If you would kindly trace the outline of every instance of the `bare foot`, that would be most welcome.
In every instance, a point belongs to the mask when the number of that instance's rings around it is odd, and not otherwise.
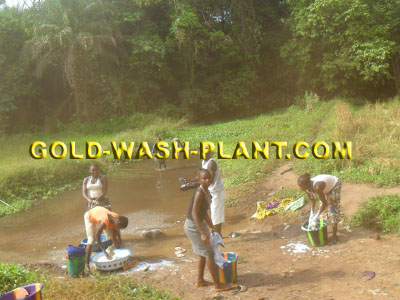
[[[235,287],[231,285],[219,285],[219,286],[214,288],[214,291],[217,292],[227,291],[232,289]]]
[[[213,283],[205,280],[199,282],[197,282],[195,286],[198,287],[204,287],[213,285]]]

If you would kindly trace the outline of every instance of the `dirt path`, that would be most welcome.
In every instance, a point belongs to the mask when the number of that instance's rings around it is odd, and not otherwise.
[[[309,208],[305,207],[301,212],[289,218],[278,215],[259,220],[248,218],[254,213],[256,200],[265,200],[267,195],[284,187],[296,188],[297,175],[290,172],[280,175],[281,168],[267,180],[257,187],[257,193],[241,201],[240,207],[227,210],[227,221],[223,230],[226,251],[235,251],[241,259],[238,265],[238,284],[244,285],[249,289],[236,295],[228,292],[217,294],[210,288],[193,288],[196,275],[196,258],[191,252],[190,242],[180,233],[173,242],[180,241],[180,245],[188,250],[184,258],[171,258],[176,264],[145,272],[136,272],[126,274],[140,281],[145,281],[170,291],[175,295],[189,299],[325,299],[400,299],[400,263],[399,259],[400,249],[400,239],[393,235],[384,235],[378,240],[373,237],[375,232],[359,228],[349,228],[345,222],[339,225],[339,235],[340,241],[337,245],[314,248],[302,253],[294,253],[287,244],[294,243],[309,244],[306,236],[300,227]],[[386,193],[400,192],[400,188],[386,189],[378,189],[368,185],[358,185],[344,183],[342,191],[342,207],[346,217],[356,212],[359,206],[366,198]],[[366,276],[362,276],[363,271],[372,271],[376,274],[373,279],[368,280]],[[243,234],[237,238],[226,237],[231,231],[238,231]]]

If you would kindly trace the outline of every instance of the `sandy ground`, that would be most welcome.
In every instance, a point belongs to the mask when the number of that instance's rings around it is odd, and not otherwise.
[[[180,220],[176,220],[177,226],[167,232],[165,237],[155,240],[145,240],[140,236],[123,236],[125,245],[133,251],[133,258],[140,262],[157,263],[144,272],[139,267],[122,272],[137,282],[147,283],[154,287],[170,291],[172,295],[185,299],[252,299],[257,300],[278,299],[303,300],[325,299],[329,300],[354,299],[400,299],[400,239],[394,235],[379,235],[373,231],[361,228],[350,227],[348,223],[349,218],[367,198],[382,194],[400,193],[400,188],[382,189],[368,185],[342,184],[342,209],[345,219],[340,223],[338,232],[339,244],[312,248],[305,233],[300,228],[309,212],[309,205],[293,214],[282,213],[259,220],[249,218],[255,213],[257,201],[266,200],[279,190],[287,187],[296,188],[297,175],[291,172],[281,175],[280,172],[289,166],[284,166],[271,175],[268,180],[253,187],[257,192],[241,199],[236,207],[227,209],[226,222],[223,226],[225,248],[220,250],[236,252],[239,257],[237,284],[245,286],[247,290],[234,295],[230,291],[217,293],[210,287],[194,288],[197,272],[197,257],[192,254],[190,242],[183,233],[184,215]],[[304,253],[297,253],[290,247],[291,243],[305,245],[309,247]],[[173,255],[175,246],[186,248],[185,257],[178,258]],[[362,274],[366,271],[372,271],[375,276],[371,279]],[[228,237],[230,232],[240,232],[241,236],[234,238]],[[210,281],[210,275],[206,269],[206,279]],[[53,271],[60,274],[60,269]],[[166,261],[166,265],[159,264]]]
[[[215,293],[212,287],[195,288],[197,257],[192,254],[190,243],[182,234],[169,240],[170,249],[180,241],[179,245],[188,250],[183,258],[174,258],[172,249],[167,259],[174,261],[173,265],[142,272],[128,272],[126,275],[170,291],[174,295],[188,299],[342,299],[400,299],[400,263],[399,259],[400,249],[400,239],[393,235],[378,235],[374,232],[366,229],[349,227],[346,219],[357,210],[361,203],[369,197],[385,193],[400,193],[400,188],[380,189],[367,185],[343,184],[342,193],[342,209],[345,215],[345,221],[339,225],[339,244],[311,249],[307,237],[300,228],[309,209],[308,205],[293,215],[275,215],[262,220],[250,219],[256,208],[256,201],[267,199],[268,195],[284,187],[296,188],[297,175],[290,172],[280,175],[282,167],[265,182],[257,186],[257,193],[241,200],[237,208],[227,209],[227,221],[223,228],[225,250],[236,252],[240,258],[238,266],[238,284],[246,286],[247,290],[234,295],[229,291],[221,293]],[[310,249],[302,253],[296,253],[287,245],[291,243],[308,245]],[[364,271],[373,271],[375,275],[372,279],[362,275]],[[228,236],[230,232],[241,232],[241,236],[232,239]],[[207,269],[205,278],[211,280]],[[138,260],[149,258],[138,256]]]

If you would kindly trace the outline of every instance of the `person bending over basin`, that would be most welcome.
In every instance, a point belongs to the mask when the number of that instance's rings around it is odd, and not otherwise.
[[[111,259],[105,248],[102,243],[100,237],[103,230],[105,230],[107,240],[111,238],[113,245],[115,249],[120,248],[121,242],[121,237],[118,231],[127,227],[128,223],[128,219],[124,216],[120,216],[116,213],[112,212],[104,207],[98,206],[91,209],[84,214],[84,219],[88,241],[88,244],[86,248],[86,266],[89,271],[90,269],[89,263],[95,238],[100,248],[105,254],[108,259]]]
[[[341,182],[336,176],[322,174],[311,178],[310,173],[305,173],[298,178],[298,184],[301,190],[305,192],[310,200],[311,204],[311,211],[313,222],[316,222],[320,214],[328,208],[327,213],[327,218],[332,224],[332,236],[330,240],[331,245],[338,242],[337,229],[340,218]],[[317,194],[320,200],[319,210],[314,215],[316,202],[313,194]]]

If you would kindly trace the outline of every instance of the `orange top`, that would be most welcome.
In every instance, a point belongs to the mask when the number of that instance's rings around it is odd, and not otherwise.
[[[119,218],[119,215],[103,207],[99,206],[98,206],[91,209],[88,214],[89,220],[90,221],[94,223],[99,224],[103,221],[106,225],[106,228],[114,228],[114,225],[109,223],[108,214],[116,218]]]

